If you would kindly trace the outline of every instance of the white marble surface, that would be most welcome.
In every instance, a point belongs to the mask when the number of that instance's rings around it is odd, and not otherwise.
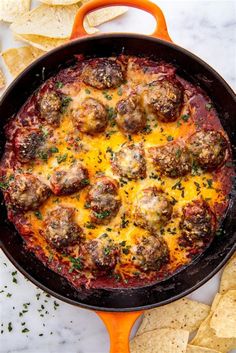
[[[107,353],[109,349],[109,342],[108,335],[101,321],[93,312],[80,309],[47,297],[44,293],[28,281],[19,273],[12,277],[12,273],[16,270],[1,251],[0,254],[0,353],[65,353]],[[229,0],[218,0],[210,1],[204,0],[192,1],[156,0],[165,13],[171,38],[177,43],[193,52],[206,61],[218,71],[235,90],[236,87],[236,2]],[[154,22],[151,16],[142,13],[137,10],[131,10],[124,17],[101,27],[104,31],[125,31],[145,33],[150,33],[154,27]],[[206,303],[210,303],[219,283],[219,275],[216,276],[190,296]],[[12,46],[16,46],[5,25],[0,25],[0,34],[2,49]],[[12,331],[7,330],[10,322],[12,326]],[[29,332],[22,333],[23,328],[27,328]],[[17,283],[13,283],[13,277],[17,278]]]

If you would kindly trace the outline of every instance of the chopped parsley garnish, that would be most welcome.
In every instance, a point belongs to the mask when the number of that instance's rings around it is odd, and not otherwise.
[[[208,179],[206,180],[208,185],[207,187],[208,189],[212,189],[213,180],[212,179]]]
[[[64,96],[61,103],[61,111],[63,114],[66,110],[68,106],[72,100],[72,98],[68,96]]]
[[[85,90],[86,95],[87,94],[91,94],[91,92],[87,87]]]
[[[112,250],[108,247],[107,247],[103,249],[103,252],[105,256],[108,256],[110,254],[110,250]]]
[[[168,136],[167,137],[167,141],[173,141],[175,139],[170,135]]]
[[[43,219],[42,215],[40,211],[35,211],[34,214],[37,218],[37,219],[42,220]]]
[[[4,190],[5,190],[9,187],[9,183],[7,182],[0,182],[0,188]]]
[[[10,321],[8,324],[8,331],[11,332],[13,328],[12,327],[12,323]]]
[[[63,87],[64,85],[62,82],[58,81],[55,83],[56,88],[59,89]]]
[[[65,154],[61,154],[57,156],[57,161],[59,164],[65,161],[66,161],[68,155],[66,152]]]
[[[181,116],[181,118],[184,122],[188,122],[189,118],[190,120],[190,115],[189,114],[185,114]]]
[[[111,212],[107,210],[104,211],[99,213],[95,212],[94,213],[97,218],[102,219],[106,218],[106,217],[110,216],[110,214]]]
[[[86,228],[91,229],[95,229],[96,227],[93,223],[89,222],[88,221],[85,225]]]
[[[85,186],[90,184],[90,180],[88,179],[84,179],[81,181],[81,185]]]
[[[121,217],[121,221],[122,219],[121,224],[121,228],[126,228],[129,224],[129,220],[126,219],[126,215],[124,213]]]
[[[120,96],[122,96],[123,92],[122,93],[122,88],[120,86],[117,91],[117,94]]]
[[[29,331],[29,329],[27,328],[25,328],[20,332],[24,333],[28,333]]]
[[[106,91],[101,92],[103,93],[104,97],[108,100],[112,100],[112,95],[108,95],[110,94]]]
[[[50,148],[50,152],[52,153],[56,153],[59,152],[58,148],[54,146]]]
[[[77,270],[81,270],[83,269],[83,265],[80,258],[79,257],[77,258],[69,257],[69,259],[72,265],[72,268]]]

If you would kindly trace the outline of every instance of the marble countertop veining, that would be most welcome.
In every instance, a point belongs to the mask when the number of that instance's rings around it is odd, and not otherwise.
[[[109,341],[108,334],[102,323],[95,313],[72,306],[54,299],[37,288],[15,269],[1,250],[0,258],[0,353],[82,353],[107,353],[109,349]],[[166,17],[170,35],[174,42],[191,51],[207,62],[220,73],[233,89],[236,89],[236,2],[231,0],[154,0],[162,8]],[[127,14],[111,23],[102,25],[101,30],[106,31],[149,33],[153,30],[155,23],[151,16],[137,10],[132,9]],[[219,282],[219,274],[194,293],[190,297],[209,304],[217,290]],[[10,35],[6,25],[0,24],[0,38],[2,45],[2,50],[16,45]],[[8,83],[10,79],[8,74]]]

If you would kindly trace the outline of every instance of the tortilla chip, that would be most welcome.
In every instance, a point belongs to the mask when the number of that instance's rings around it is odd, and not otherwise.
[[[0,68],[0,89],[4,88],[6,84],[5,76],[4,75],[2,70]]]
[[[14,77],[16,76],[22,71],[32,62],[37,58],[44,53],[44,52],[36,48],[29,46],[24,46],[26,47],[15,48],[9,49],[2,53],[2,56],[5,63],[10,72]]]
[[[89,25],[87,17],[84,19],[84,23],[83,21],[84,28],[88,34],[93,34],[98,32],[100,31],[96,28]]]
[[[87,15],[89,25],[92,27],[96,27],[117,17],[120,16],[128,11],[127,7],[119,6],[112,6],[114,7],[109,7],[102,9],[97,10]]]
[[[32,35],[23,35],[15,34],[15,38],[18,40],[20,40],[29,44],[35,47],[44,51],[49,51],[67,42],[70,39],[51,38],[46,37],[42,36]]]
[[[22,16],[10,26],[10,27],[14,33],[22,35],[38,35],[51,38],[69,38],[71,33],[74,21],[75,16],[78,11],[79,5],[61,6],[49,6],[43,4]]]
[[[215,332],[218,337],[231,338],[233,337],[236,338],[236,290],[231,290],[222,295],[222,296],[212,316],[210,323],[211,328],[214,329]]]
[[[210,324],[212,316],[218,305],[220,301],[222,296],[221,295],[217,293],[217,294],[213,301],[210,313],[208,316],[201,324],[194,339],[189,344],[194,345],[208,348],[217,350],[223,353],[228,353],[232,348],[236,347],[236,339],[234,338],[223,338],[217,337],[214,330],[210,327]]]
[[[229,290],[236,290],[236,253],[235,253],[226,265],[223,271],[223,273],[221,277],[220,288],[220,293],[224,293]]]
[[[222,353],[218,351],[216,351],[216,350],[203,347],[196,346],[190,345],[189,346],[188,344],[186,353]]]
[[[0,0],[0,21],[11,22],[15,21],[16,19],[20,17],[30,9],[31,1],[32,0]]]
[[[80,0],[40,0],[40,2],[45,3],[45,4],[54,6],[57,5],[61,5],[65,6],[74,4],[80,2]]]
[[[158,330],[154,330],[135,337],[130,343],[130,353],[185,353],[187,345],[188,340],[189,332],[185,330],[167,329],[160,329]]]
[[[156,329],[164,328],[181,329],[185,329],[191,332],[197,329],[200,325],[202,321],[206,318],[210,311],[210,307],[204,304],[184,298],[182,299],[167,305],[154,309],[144,312],[144,318],[138,330],[137,335],[141,335],[142,333]]]

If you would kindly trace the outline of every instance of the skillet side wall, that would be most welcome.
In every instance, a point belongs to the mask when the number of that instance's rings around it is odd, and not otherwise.
[[[163,305],[190,293],[208,280],[221,268],[233,252],[235,248],[236,238],[236,189],[234,184],[229,208],[223,224],[224,233],[221,237],[216,237],[210,247],[194,262],[170,278],[151,286],[124,290],[118,289],[82,290],[76,291],[65,279],[48,269],[38,260],[24,248],[22,239],[15,230],[13,225],[7,221],[6,208],[1,194],[0,215],[0,244],[3,250],[16,267],[35,284],[56,297],[69,303],[98,310],[117,311],[131,311]],[[234,93],[221,77],[206,64],[189,52],[173,44],[142,35],[107,34],[73,41],[62,47],[56,49],[40,58],[27,69],[11,84],[0,103],[0,153],[3,154],[5,142],[3,127],[9,118],[16,113],[32,92],[40,86],[42,82],[63,67],[70,65],[74,54],[83,54],[87,56],[109,56],[123,53],[128,55],[145,56],[172,63],[177,67],[177,73],[186,79],[200,85],[206,92],[212,100],[218,112],[221,122],[229,137],[233,148],[233,159],[236,160],[236,148],[232,145],[236,144],[236,99]]]

